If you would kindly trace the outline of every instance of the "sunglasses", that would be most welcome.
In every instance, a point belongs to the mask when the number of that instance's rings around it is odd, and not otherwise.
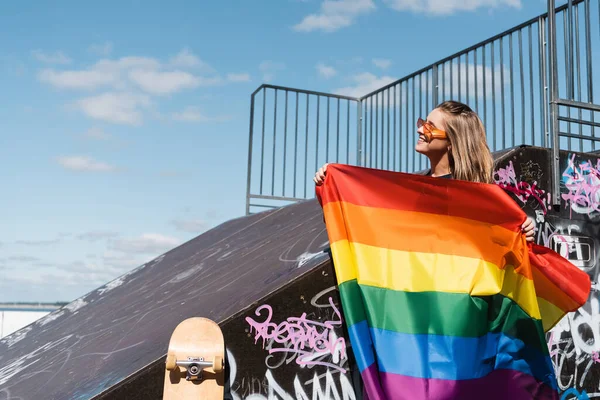
[[[447,139],[447,135],[446,132],[436,128],[434,125],[429,122],[422,119],[423,118],[418,118],[417,124],[417,128],[423,128],[422,133],[426,138],[426,142],[430,142],[434,139]]]

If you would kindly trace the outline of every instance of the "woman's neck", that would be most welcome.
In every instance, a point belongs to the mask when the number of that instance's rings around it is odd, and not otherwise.
[[[430,158],[431,168],[431,175],[434,177],[447,175],[451,173],[449,164],[449,160],[447,154],[444,154],[440,159],[436,159]]]

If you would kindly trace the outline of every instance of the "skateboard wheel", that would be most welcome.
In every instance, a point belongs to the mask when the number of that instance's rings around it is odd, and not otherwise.
[[[177,367],[176,362],[176,356],[171,354],[168,354],[166,360],[166,369],[169,370],[173,370]]]
[[[223,371],[224,367],[223,362],[223,357],[219,356],[215,356],[213,360],[213,369],[215,373],[219,373]]]

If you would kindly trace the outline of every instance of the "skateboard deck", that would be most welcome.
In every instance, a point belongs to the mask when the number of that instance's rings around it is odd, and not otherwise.
[[[184,320],[175,328],[170,339],[166,360],[163,399],[168,400],[204,399],[209,400],[224,399],[224,339],[220,327],[213,320],[197,317]]]

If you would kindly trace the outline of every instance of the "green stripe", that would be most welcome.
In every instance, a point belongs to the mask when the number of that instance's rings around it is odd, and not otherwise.
[[[475,297],[462,293],[426,292],[411,292],[397,291],[364,285],[358,285],[356,279],[343,283],[339,286],[344,316],[348,327],[362,321],[367,320],[370,327],[411,334],[426,334],[469,337],[480,337],[489,332],[501,332],[511,337],[522,340],[525,344],[537,348],[544,354],[549,354],[541,321],[529,317],[520,306],[508,298],[501,295]]]

